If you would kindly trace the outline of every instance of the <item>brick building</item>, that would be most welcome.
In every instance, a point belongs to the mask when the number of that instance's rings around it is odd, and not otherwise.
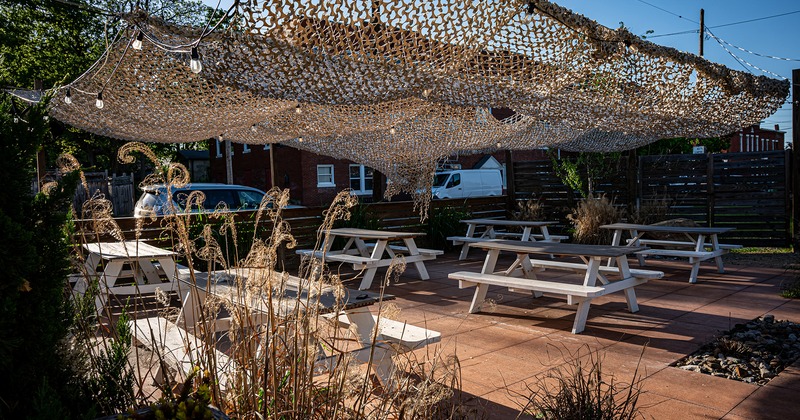
[[[232,143],[231,163],[233,183],[255,187],[266,191],[272,186],[270,161],[274,163],[275,186],[282,188],[289,188],[292,202],[308,206],[328,205],[339,191],[349,187],[366,201],[372,200],[374,185],[385,185],[385,178],[379,175],[370,168],[347,160],[338,159],[282,145],[249,145]],[[465,169],[494,168],[501,170],[505,184],[506,153],[502,150],[491,154],[483,153],[468,154],[450,158],[449,162]],[[209,146],[210,169],[209,173],[211,182],[226,183],[225,143],[211,139]],[[546,152],[542,150],[530,150],[528,151],[512,151],[511,156],[514,161],[534,160],[546,158]],[[270,147],[273,155],[270,160]]]
[[[784,150],[784,140],[785,132],[780,130],[777,124],[774,130],[762,128],[757,124],[752,126],[743,128],[727,137],[730,141],[730,145],[727,151],[730,153],[743,152],[754,152],[765,151]]]

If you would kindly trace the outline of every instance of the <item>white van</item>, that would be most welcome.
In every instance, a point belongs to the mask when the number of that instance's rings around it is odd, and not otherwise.
[[[456,170],[437,172],[434,177],[432,192],[433,198],[443,199],[488,196],[501,196],[503,187],[502,180],[500,171],[495,169],[474,169],[472,170]]]

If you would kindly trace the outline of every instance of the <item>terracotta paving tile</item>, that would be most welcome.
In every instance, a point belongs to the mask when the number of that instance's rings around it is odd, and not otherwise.
[[[721,411],[724,415],[757,390],[759,386],[675,368],[666,368],[648,377],[646,385],[648,392],[682,401],[691,403]]]
[[[746,418],[761,419],[788,419],[797,417],[799,404],[797,402],[797,389],[778,387],[763,386],[757,390],[751,395],[737,406],[731,410],[730,414]]]
[[[727,412],[688,402],[676,400],[671,398],[649,392],[645,391],[640,397],[637,405],[645,418],[661,420],[662,419],[721,419]]]

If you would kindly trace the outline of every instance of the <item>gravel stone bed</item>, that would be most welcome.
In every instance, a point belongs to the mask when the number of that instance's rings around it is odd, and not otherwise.
[[[787,321],[776,321],[772,315],[767,315],[744,324],[738,324],[730,330],[723,333],[712,341],[703,345],[696,352],[677,361],[672,365],[682,369],[759,385],[765,384],[785,368],[800,358],[800,324]]]

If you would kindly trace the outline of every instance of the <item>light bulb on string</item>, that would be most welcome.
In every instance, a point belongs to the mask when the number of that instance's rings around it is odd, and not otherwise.
[[[196,47],[192,47],[191,51],[190,70],[196,74],[201,72],[203,67]]]
[[[299,104],[297,105],[296,105],[295,109],[295,113],[297,114],[301,114],[303,112],[302,109]]]
[[[64,98],[64,102],[68,105],[72,104],[71,92],[70,88],[67,88],[66,93]]]
[[[95,104],[98,109],[103,109],[104,105],[104,103],[102,95],[102,91],[98,93],[97,96]]]
[[[390,126],[392,127],[389,130],[389,134],[392,135],[396,134],[396,128],[394,126]]]
[[[136,37],[132,43],[131,46],[134,50],[141,50],[142,48],[143,40],[144,36],[142,32],[141,31],[137,31],[137,33]]]
[[[258,125],[254,124],[251,126],[251,130],[253,133],[257,133],[258,129],[257,131],[257,126]]]
[[[297,138],[297,141],[300,143],[302,143],[304,140],[302,136],[301,136]]]

